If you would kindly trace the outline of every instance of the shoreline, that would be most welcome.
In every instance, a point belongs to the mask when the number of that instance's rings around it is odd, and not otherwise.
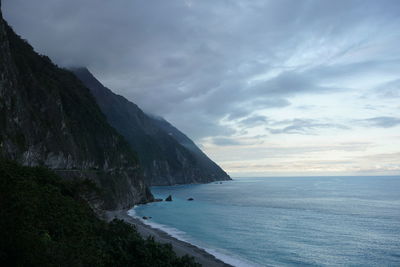
[[[124,221],[135,226],[139,234],[144,238],[151,236],[153,236],[155,241],[162,243],[170,243],[172,246],[175,253],[179,256],[183,256],[187,254],[190,256],[194,257],[195,261],[200,264],[204,266],[217,267],[233,267],[232,265],[228,264],[217,258],[203,249],[196,246],[187,242],[180,240],[159,229],[157,229],[145,224],[138,219],[130,216],[127,209],[124,210],[108,211],[105,212],[105,217],[108,222],[116,218]]]

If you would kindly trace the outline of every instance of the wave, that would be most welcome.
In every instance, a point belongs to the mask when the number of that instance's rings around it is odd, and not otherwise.
[[[220,249],[213,249],[205,247],[199,244],[195,241],[190,239],[186,233],[175,228],[147,220],[144,220],[143,218],[136,214],[135,207],[128,211],[128,215],[134,218],[139,220],[143,223],[153,228],[158,229],[166,233],[172,237],[184,242],[191,244],[204,250],[208,253],[214,256],[218,259],[224,262],[233,266],[242,267],[259,267],[260,265],[248,262],[242,259],[239,259],[227,252]]]
[[[132,208],[132,209],[128,211],[128,215],[136,219],[138,219],[143,223],[153,228],[158,229],[177,239],[185,242],[190,243],[184,236],[186,235],[184,232],[180,231],[177,229],[160,224],[146,220],[136,214],[135,208]]]

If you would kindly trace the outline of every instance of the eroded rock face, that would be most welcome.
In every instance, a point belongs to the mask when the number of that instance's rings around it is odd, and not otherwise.
[[[109,89],[105,87],[85,68],[72,69],[77,76],[90,90],[103,112],[107,117],[108,122],[128,141],[131,146],[137,153],[141,163],[147,183],[150,185],[165,185],[199,183],[206,183],[219,180],[229,180],[230,178],[218,165],[211,160],[185,135],[162,118],[149,115],[145,113],[135,104],[129,101],[123,97],[115,94]]]
[[[28,43],[15,34],[3,19],[0,12],[0,156],[8,158],[27,166],[46,166],[57,171],[61,175],[68,178],[87,178],[96,182],[103,191],[103,207],[107,209],[126,208],[138,203],[146,202],[153,199],[145,183],[143,175],[139,170],[138,161],[127,142],[110,126],[90,92],[71,72],[58,68],[47,57],[38,55]]]

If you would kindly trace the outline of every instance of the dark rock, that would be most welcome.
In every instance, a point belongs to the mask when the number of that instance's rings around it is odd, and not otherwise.
[[[191,198],[186,199],[189,201],[193,201],[195,199]]]
[[[172,201],[172,196],[170,195],[164,200],[167,201]]]
[[[145,220],[150,219],[146,216],[141,217]]]
[[[164,200],[162,199],[154,199],[153,203],[154,202],[162,202]]]

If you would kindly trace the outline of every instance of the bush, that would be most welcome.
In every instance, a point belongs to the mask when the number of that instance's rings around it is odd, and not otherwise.
[[[61,179],[55,174],[49,170],[41,167],[23,167],[13,162],[5,160],[0,160],[0,261],[3,266],[198,266],[191,257],[177,257],[173,251],[171,245],[160,244],[151,239],[143,240],[133,226],[118,220],[107,223],[97,218],[86,202],[79,195],[86,190],[93,190],[91,185],[86,182],[68,182]]]

